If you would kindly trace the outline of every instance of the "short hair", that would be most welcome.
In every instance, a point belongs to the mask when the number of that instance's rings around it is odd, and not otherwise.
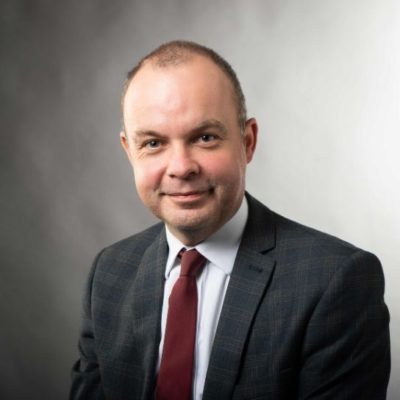
[[[237,107],[238,117],[238,123],[241,131],[244,132],[247,116],[246,101],[239,81],[235,72],[229,63],[217,53],[213,50],[207,47],[191,41],[176,40],[165,43],[160,46],[145,56],[137,63],[135,67],[128,72],[123,91],[121,100],[122,112],[123,113],[124,100],[129,86],[134,77],[147,61],[151,61],[156,66],[162,68],[181,64],[190,61],[193,55],[200,55],[205,57],[214,62],[216,66],[220,68],[232,84],[234,99]]]

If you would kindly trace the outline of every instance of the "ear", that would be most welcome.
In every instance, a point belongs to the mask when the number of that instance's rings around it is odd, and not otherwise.
[[[247,163],[248,163],[252,160],[255,150],[257,142],[258,126],[257,122],[255,118],[251,118],[246,121],[244,135],[243,139],[244,141],[246,156]]]
[[[123,131],[121,131],[120,134],[120,142],[122,146],[130,161],[131,161],[131,151],[128,139],[126,133]]]

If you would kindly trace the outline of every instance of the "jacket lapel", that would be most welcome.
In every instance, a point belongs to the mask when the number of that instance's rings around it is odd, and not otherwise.
[[[252,197],[247,195],[249,206],[249,217],[231,276],[212,349],[204,390],[203,399],[231,399],[240,368],[240,363],[250,329],[260,303],[272,275],[275,263],[274,259],[266,253],[275,246],[275,230],[272,212]]]
[[[155,372],[158,355],[158,351],[161,333],[161,315],[164,285],[164,276],[165,268],[168,252],[168,248],[165,236],[164,228],[159,236],[155,238],[154,242],[145,250],[131,291],[133,295],[132,302],[133,323],[132,330],[133,328],[132,336],[135,341],[135,346],[138,356],[137,365],[140,365],[142,370],[138,372],[142,382],[141,394],[137,398],[145,399],[152,398],[155,384]]]

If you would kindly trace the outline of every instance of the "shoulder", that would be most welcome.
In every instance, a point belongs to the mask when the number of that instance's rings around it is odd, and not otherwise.
[[[286,270],[296,269],[300,274],[308,270],[317,274],[325,273],[331,276],[340,268],[349,264],[353,266],[363,266],[364,271],[372,269],[381,273],[380,263],[375,255],[337,237],[302,224],[278,214],[248,195],[249,205],[249,228],[250,236],[256,237],[261,234],[266,237],[252,240],[268,240],[272,243],[270,253],[280,265],[284,265]]]
[[[325,253],[330,254],[334,253],[340,255],[348,255],[360,250],[358,247],[338,237],[305,225],[273,212],[273,216],[275,224],[277,243],[277,245],[300,248],[318,249],[321,255]]]
[[[145,230],[118,241],[108,246],[102,250],[102,258],[122,259],[127,258],[131,258],[136,256],[141,257],[143,254],[144,250],[154,243],[163,234],[164,230],[164,226],[161,222],[152,226]]]
[[[355,303],[360,307],[366,304],[382,305],[385,285],[383,269],[379,260],[375,255],[337,237],[306,226],[275,213],[257,201],[249,200],[249,221],[251,228],[246,239],[248,243],[268,243],[261,252],[265,257],[272,259],[274,266],[273,278],[270,283],[269,296],[274,299],[284,299],[284,305],[281,310],[295,310],[299,316],[303,311],[305,320],[311,316],[318,304],[324,304],[334,310],[336,306],[343,310],[352,307],[356,311]],[[388,318],[386,309],[382,308],[381,316],[385,322]],[[266,238],[262,238],[258,236],[262,231]],[[258,246],[259,252],[262,247]]]
[[[248,233],[268,236],[273,239],[273,243],[275,248],[286,247],[302,248],[317,247],[323,249],[330,253],[333,251],[341,253],[348,254],[358,250],[356,246],[339,238],[292,220],[273,211],[256,199],[247,194],[249,206]]]
[[[277,258],[283,265],[292,265],[297,272],[297,277],[303,277],[305,272],[309,277],[313,276],[316,280],[320,279],[322,285],[326,278],[326,282],[336,279],[341,276],[346,277],[349,283],[355,280],[368,279],[383,285],[383,272],[381,264],[378,258],[373,254],[333,235],[328,234],[275,214],[277,242],[276,251]],[[318,286],[317,281],[314,285]]]
[[[158,223],[143,231],[118,241],[104,248],[98,253],[93,262],[92,273],[98,276],[106,274],[109,275],[124,275],[125,273],[131,275],[139,264],[142,259],[145,252],[154,245],[158,249],[158,245],[162,245],[166,243],[165,234],[165,229],[163,223]]]

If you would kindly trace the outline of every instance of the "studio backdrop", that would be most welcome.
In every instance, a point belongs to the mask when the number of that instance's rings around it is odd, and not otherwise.
[[[391,312],[392,366],[389,400],[400,398],[400,271],[400,72],[400,2],[396,0],[203,0],[91,1],[3,0],[0,5],[1,147],[0,174],[1,178],[0,357],[0,398],[6,400],[67,399],[70,369],[78,354],[77,345],[84,282],[95,254],[103,247],[146,227],[155,221],[141,204],[135,192],[131,169],[119,144],[120,116],[119,101],[125,74],[142,56],[164,41],[175,39],[194,40],[211,47],[223,55],[237,71],[247,98],[249,115],[258,118],[260,129],[257,153],[248,170],[247,189],[274,210],[290,218],[338,236],[378,255],[382,262],[386,279],[386,301]]]

